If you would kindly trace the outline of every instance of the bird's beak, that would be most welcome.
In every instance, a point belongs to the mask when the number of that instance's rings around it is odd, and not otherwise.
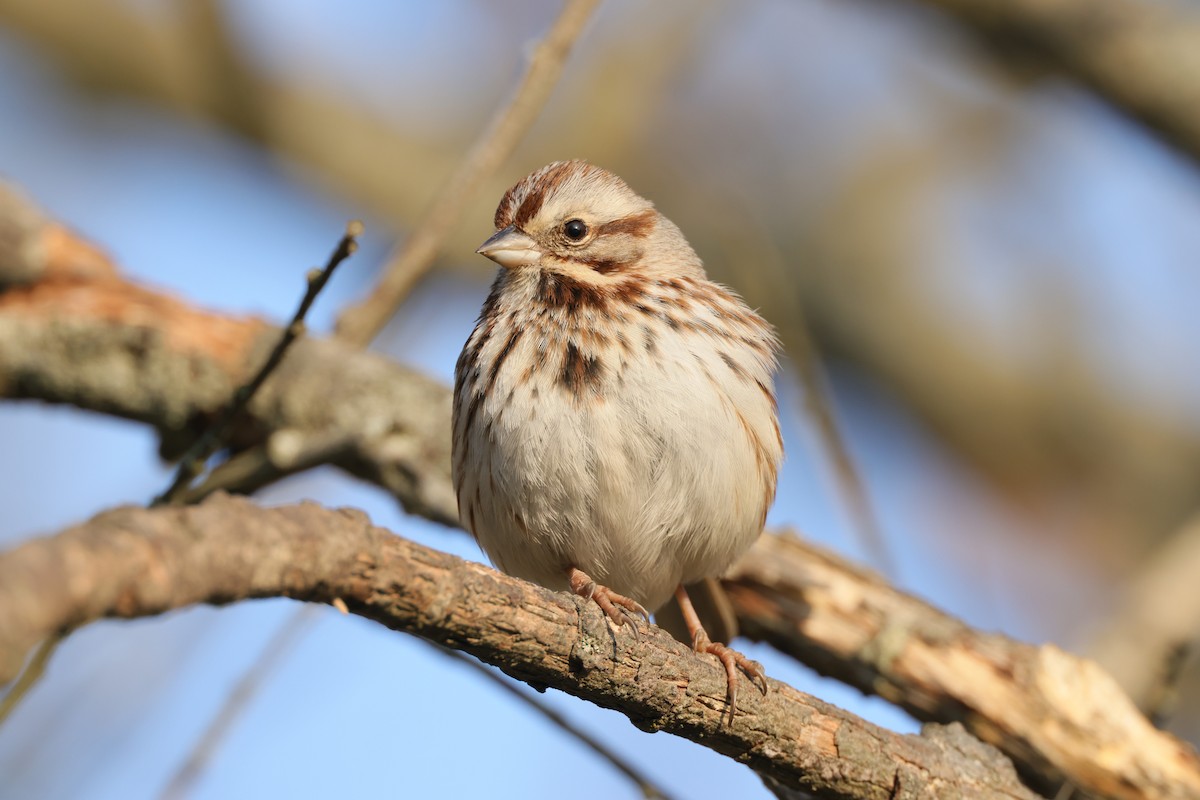
[[[506,268],[511,268],[535,264],[540,259],[542,252],[532,238],[511,225],[496,232],[481,245],[476,251]]]

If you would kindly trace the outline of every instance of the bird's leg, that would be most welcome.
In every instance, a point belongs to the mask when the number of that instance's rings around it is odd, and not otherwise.
[[[571,567],[568,571],[569,584],[573,593],[587,599],[593,600],[616,625],[623,625],[629,616],[631,623],[637,615],[649,622],[649,614],[643,606],[633,599],[617,593],[606,587],[593,581],[587,574],[575,567]],[[636,623],[632,629],[637,633]]]
[[[680,584],[674,593],[692,640],[693,649],[698,653],[709,653],[715,655],[724,665],[727,677],[727,697],[729,705],[729,718],[732,722],[736,709],[738,668],[745,672],[765,695],[768,689],[764,671],[761,665],[724,644],[711,641],[703,627],[684,586]]]

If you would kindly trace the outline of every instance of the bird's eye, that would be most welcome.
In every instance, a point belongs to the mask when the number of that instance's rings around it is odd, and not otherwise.
[[[572,241],[579,242],[588,234],[588,226],[581,220],[577,219],[573,219],[566,222],[563,227],[563,231],[566,237]]]

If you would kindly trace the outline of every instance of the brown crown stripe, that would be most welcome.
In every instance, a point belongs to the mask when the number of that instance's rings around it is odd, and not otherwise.
[[[536,216],[544,204],[547,197],[551,194],[569,177],[580,169],[580,165],[576,162],[563,162],[550,169],[533,180],[525,197],[513,218],[513,223],[519,228],[524,226]]]
[[[563,386],[578,399],[586,388],[591,390],[593,394],[599,394],[601,381],[603,376],[603,365],[596,356],[582,354],[574,342],[568,342],[564,358],[560,381]]]
[[[513,205],[515,201],[515,194],[523,184],[517,184],[507,190],[496,209],[493,222],[496,230],[502,229],[506,227],[510,224],[513,213]]]
[[[624,234],[637,238],[644,238],[652,232],[657,223],[657,212],[652,208],[616,220],[598,225],[596,229],[596,236]]]

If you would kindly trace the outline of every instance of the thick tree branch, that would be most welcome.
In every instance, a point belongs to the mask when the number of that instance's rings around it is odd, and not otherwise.
[[[764,535],[725,581],[745,636],[768,642],[822,673],[893,702],[923,721],[961,721],[977,736],[1006,752],[1038,789],[1051,793],[1066,779],[1089,794],[1131,798],[1200,797],[1200,759],[1191,747],[1154,728],[1112,678],[1097,665],[1047,644],[1037,648],[999,635],[980,632],[912,596],[896,590],[877,576],[790,535]]]
[[[177,457],[279,340],[279,329],[259,319],[226,316],[198,309],[172,297],[123,281],[101,252],[46,219],[17,193],[0,187],[0,397],[64,403],[147,423],[161,432],[165,457]],[[308,338],[297,342],[245,411],[246,424],[228,438],[237,449],[261,444],[277,469],[287,471],[314,450],[331,454],[330,462],[393,493],[410,511],[450,525],[458,518],[449,472],[450,395],[442,385],[386,359],[332,341]]]
[[[637,638],[619,635],[616,645],[594,606],[416,544],[373,526],[360,511],[329,510],[313,504],[268,509],[220,494],[197,508],[117,509],[53,537],[29,542],[0,557],[0,679],[11,677],[28,649],[46,635],[105,617],[142,617],[197,603],[221,604],[276,595],[329,604],[339,597],[356,614],[472,654],[523,681],[553,687],[623,713],[644,730],[671,732],[712,748],[786,784],[834,798],[953,796],[980,798],[1033,798],[1000,754],[950,729],[919,736],[893,734],[776,681],[766,697],[746,687],[736,721],[726,726],[724,670],[656,628]]]
[[[1044,788],[1064,779],[1103,797],[1188,797],[1185,787],[1200,787],[1200,769],[1192,750],[1127,713],[1129,702],[1088,663],[1051,648],[1036,649],[1000,636],[981,634],[834,556],[798,542],[765,535],[738,567],[730,585],[745,631],[856,687],[896,702],[924,721],[962,723],[978,737],[997,745]],[[124,281],[100,252],[52,222],[13,192],[0,192],[0,290],[0,346],[0,396],[60,402],[150,423],[171,443],[219,407],[275,338],[268,323],[201,311],[177,300]],[[299,342],[249,410],[251,422],[234,440],[254,461],[275,459],[278,467],[310,467],[315,460],[295,453],[327,453],[331,462],[390,491],[411,511],[453,525],[457,516],[449,476],[449,389],[393,362],[325,340]],[[1101,743],[1109,747],[1103,760],[1095,758]]]

